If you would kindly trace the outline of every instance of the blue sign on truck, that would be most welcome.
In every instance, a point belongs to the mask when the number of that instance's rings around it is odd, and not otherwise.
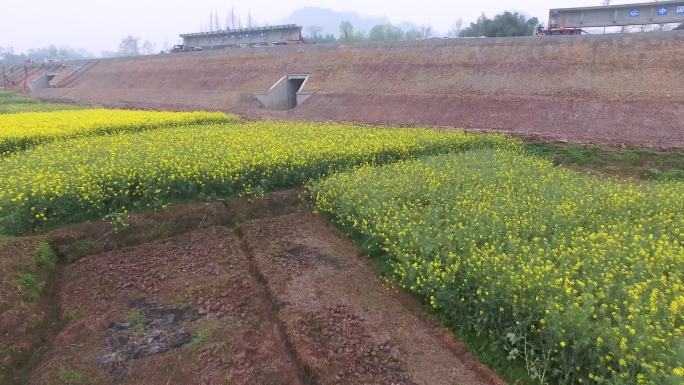
[[[639,17],[640,15],[640,10],[638,9],[631,9],[629,13],[630,17]]]
[[[676,9],[675,13],[678,14],[684,14],[684,5],[680,6],[677,6]]]

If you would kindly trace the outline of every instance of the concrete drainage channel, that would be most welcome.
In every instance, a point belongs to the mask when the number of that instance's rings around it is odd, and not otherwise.
[[[301,91],[304,87],[308,80],[309,75],[301,74],[290,74],[284,76],[270,88],[267,93],[259,94],[254,95],[264,108],[274,110],[289,110],[294,108],[302,103],[311,97],[314,93]]]

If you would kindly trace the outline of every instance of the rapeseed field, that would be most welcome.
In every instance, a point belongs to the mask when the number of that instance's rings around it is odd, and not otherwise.
[[[182,113],[93,109],[89,110],[0,114],[0,234],[24,234],[82,220],[125,216],[129,211],[161,207],[174,202],[260,194],[283,188],[308,184],[317,209],[329,216],[385,260],[390,279],[425,299],[454,329],[485,337],[510,360],[519,362],[538,383],[674,385],[684,383],[684,182],[644,182],[604,179],[580,174],[524,154],[522,141],[499,135],[480,135],[423,129],[385,129],[345,124],[274,122],[239,122],[235,116],[216,113]]]
[[[107,134],[125,131],[137,131],[156,128],[193,124],[222,123],[237,122],[237,117],[220,113],[192,112],[167,112],[94,109],[84,110],[54,111],[48,112],[31,112],[8,114],[0,114],[0,155],[4,155],[58,139]]]
[[[12,154],[0,160],[0,233],[22,233],[63,223],[72,222],[148,207],[157,207],[169,202],[259,193],[285,187],[299,185],[312,178],[361,164],[375,164],[422,155],[479,148],[503,147],[520,148],[520,141],[497,135],[474,135],[461,132],[441,132],[423,129],[378,129],[359,126],[332,124],[260,122],[256,123],[209,125],[152,130],[136,133],[122,133],[57,141]],[[137,115],[145,122],[154,121],[154,112]],[[114,111],[112,117],[127,121],[129,115]],[[68,128],[69,132],[79,132],[77,122]],[[102,111],[102,119],[106,121],[108,112]],[[100,129],[87,125],[82,130]]]
[[[684,384],[684,182],[625,182],[582,175],[540,159],[506,151],[482,150],[397,163],[379,168],[367,167],[329,177],[310,186],[317,208],[370,245],[377,245],[377,253],[387,262],[392,279],[423,298],[455,328],[472,335],[484,335],[511,360],[519,360],[539,383],[582,384],[632,384],[671,385]]]

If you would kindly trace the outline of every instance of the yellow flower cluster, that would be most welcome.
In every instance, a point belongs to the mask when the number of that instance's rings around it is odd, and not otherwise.
[[[519,148],[519,141],[496,135],[474,135],[461,132],[443,132],[421,129],[381,129],[335,124],[259,122],[255,123],[182,127],[63,140],[12,154],[0,160],[0,233],[19,233],[47,226],[97,217],[122,210],[161,205],[173,201],[261,192],[299,184],[328,172],[366,163],[374,164],[419,155],[497,146]]]
[[[546,161],[507,151],[482,150],[398,163],[378,168],[366,167],[332,176],[310,186],[319,210],[333,215],[345,229],[374,241],[386,257],[397,282],[424,297],[427,302],[457,325],[480,335],[490,334],[511,358],[525,360],[530,373],[540,379],[542,371],[551,383],[576,384],[581,383],[672,385],[684,383],[684,231],[684,182],[626,182],[594,178],[557,167]]]
[[[126,131],[130,132],[163,127],[196,124],[233,122],[237,120],[234,116],[218,113],[194,112],[168,112],[92,109],[90,110],[78,110],[43,112],[29,112],[0,115],[0,155],[4,155],[58,139],[107,134]]]

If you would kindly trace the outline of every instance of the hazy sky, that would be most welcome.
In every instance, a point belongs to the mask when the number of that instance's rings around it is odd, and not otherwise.
[[[159,50],[165,41],[169,44],[177,43],[179,33],[198,31],[201,25],[208,23],[210,12],[217,12],[224,18],[232,4],[244,17],[249,9],[258,22],[276,24],[295,10],[307,6],[315,6],[329,8],[339,11],[353,11],[363,15],[388,17],[392,22],[410,21],[418,25],[430,23],[437,32],[446,32],[456,19],[462,18],[466,25],[484,11],[489,17],[505,10],[521,11],[546,23],[549,8],[600,5],[600,0],[522,0],[515,2],[499,0],[327,0],[252,0],[246,1],[226,0],[54,0],[10,0],[2,2],[0,25],[0,46],[13,48],[17,52],[50,44],[63,45],[86,49],[98,55],[102,50],[115,50],[123,37],[129,34],[141,38],[141,43],[148,38]]]

